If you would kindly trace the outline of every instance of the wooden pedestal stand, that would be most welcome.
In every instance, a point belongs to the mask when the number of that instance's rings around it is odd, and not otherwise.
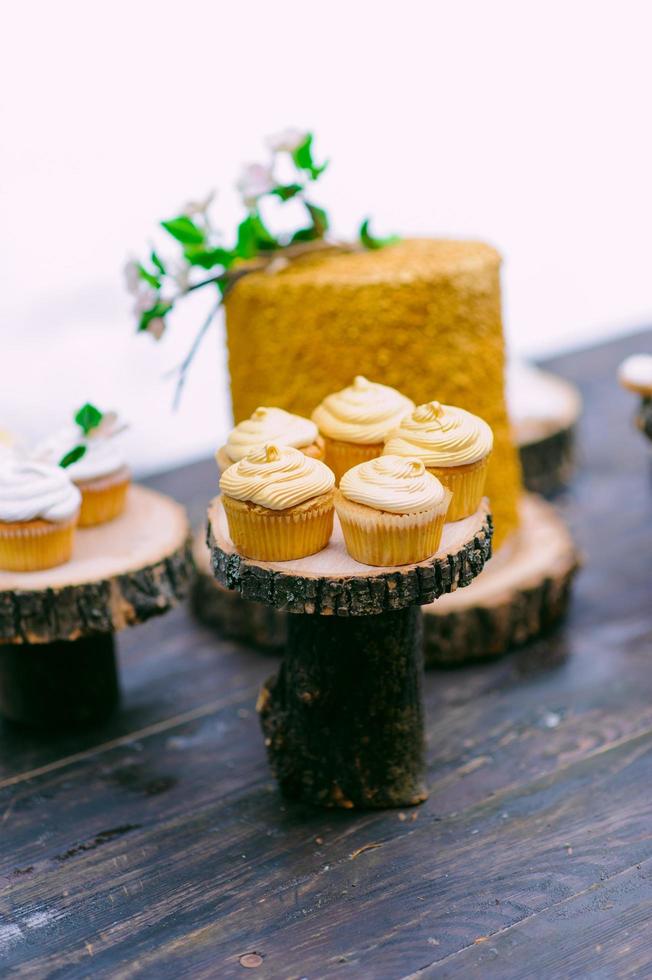
[[[235,552],[219,497],[209,507],[208,538],[214,573],[219,582],[250,600],[289,612],[284,660],[278,673],[263,687],[258,704],[270,762],[283,792],[289,797],[324,806],[383,808],[416,804],[425,800],[423,707],[421,690],[422,654],[420,606],[469,583],[481,572],[491,552],[491,521],[486,500],[474,516],[446,526],[438,555],[419,564],[394,568],[374,568],[357,563],[347,554],[337,519],[331,543],[317,555],[290,562],[268,563],[246,559]]]
[[[0,571],[0,714],[9,719],[34,726],[67,727],[95,724],[112,712],[118,702],[118,682],[113,633],[167,611],[185,594],[191,571],[189,529],[184,509],[171,499],[138,485],[130,489],[125,513],[114,521],[98,527],[77,530],[73,558],[63,566],[39,572],[23,573]]]
[[[498,656],[544,633],[562,618],[567,608],[573,579],[578,567],[578,553],[565,523],[552,506],[538,496],[525,494],[520,502],[521,521],[519,530],[494,556],[481,577],[468,588],[451,594],[424,607],[424,655],[426,667],[454,666]],[[193,605],[198,618],[219,630],[221,634],[251,643],[274,652],[281,650],[286,643],[288,615],[277,608],[246,600],[238,592],[230,591],[216,581],[210,568],[210,555],[203,530],[196,535],[193,548],[196,570],[193,588]]]
[[[575,463],[575,433],[581,410],[581,398],[577,388],[565,380],[549,372],[531,367],[533,389],[537,392],[536,402],[528,408],[528,403],[518,404],[513,408],[516,413],[512,424],[514,441],[519,450],[525,487],[530,491],[546,495],[552,495],[567,486],[570,481]]]

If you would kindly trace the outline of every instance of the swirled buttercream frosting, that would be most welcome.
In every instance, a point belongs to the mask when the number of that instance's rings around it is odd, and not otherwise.
[[[85,453],[77,462],[70,464],[66,469],[71,481],[80,482],[102,478],[118,471],[126,465],[126,460],[120,444],[120,436],[106,436],[99,432],[85,436],[78,426],[70,425],[53,434],[50,438],[36,446],[32,454],[35,459],[58,465],[61,459],[76,446],[81,445],[85,446]]]
[[[62,524],[73,518],[80,507],[81,494],[62,469],[55,465],[38,462],[11,454],[0,459],[0,521],[8,523],[28,521],[38,519]]]
[[[230,466],[221,476],[220,489],[226,495],[235,499],[252,503],[273,510],[283,510],[303,503],[333,489],[335,481],[333,473],[325,464],[306,455],[296,448],[269,443],[253,450],[243,459]]]
[[[276,407],[258,407],[250,417],[241,422],[231,431],[226,444],[226,453],[231,460],[238,461],[244,458],[250,451],[268,443],[299,448],[311,445],[318,437],[317,425],[310,420]]]
[[[413,513],[444,503],[447,494],[439,480],[427,471],[422,460],[396,455],[384,455],[352,467],[340,480],[340,492],[348,499],[375,509],[393,513]]]
[[[441,467],[463,466],[477,462],[489,454],[493,445],[493,432],[485,421],[463,409],[433,401],[419,406],[402,420],[399,427],[391,433],[385,444],[384,454],[418,457],[426,466]]]
[[[403,417],[414,408],[414,403],[395,389],[388,386],[372,382],[361,376],[357,376],[349,387],[326,397],[312,414],[312,419],[324,435],[335,440],[362,444],[381,443],[400,422]]]

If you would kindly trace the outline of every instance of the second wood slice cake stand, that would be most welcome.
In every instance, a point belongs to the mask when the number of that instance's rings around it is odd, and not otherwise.
[[[238,591],[243,597],[289,613],[285,653],[279,672],[265,684],[258,703],[270,761],[283,792],[289,797],[324,806],[385,808],[416,804],[428,797],[424,781],[424,734],[422,692],[422,616],[420,606],[469,583],[481,572],[491,553],[491,519],[486,500],[474,516],[445,526],[439,553],[425,562],[392,568],[375,568],[357,563],[347,554],[337,518],[330,544],[319,554],[295,561],[274,563],[250,560],[238,554],[230,538],[222,503],[218,497],[209,508],[208,538],[214,574],[223,587]]]
[[[49,570],[25,573],[0,571],[0,714],[14,721],[35,726],[64,727],[93,724],[105,718],[116,706],[119,695],[114,636],[117,631],[169,611],[186,593],[192,566],[188,523],[184,509],[172,499],[140,486],[130,488],[125,512],[118,519],[97,527],[77,529],[72,560]]]

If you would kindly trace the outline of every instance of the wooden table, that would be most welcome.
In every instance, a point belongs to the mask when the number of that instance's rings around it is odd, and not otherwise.
[[[652,489],[648,444],[630,423],[635,404],[616,384],[615,368],[626,354],[652,346],[652,333],[557,359],[548,366],[580,384],[586,407],[580,430],[581,469],[568,495],[559,502],[584,551],[585,561],[565,629],[496,663],[426,676],[429,802],[414,810],[365,813],[315,810],[282,801],[268,771],[254,708],[258,687],[275,666],[270,657],[217,638],[182,609],[126,633],[121,644],[124,709],[108,726],[94,733],[46,738],[5,726],[0,731],[0,975],[76,977],[239,977],[251,966],[260,978],[372,977],[525,978],[648,976],[652,970],[652,539]],[[214,463],[207,462],[159,477],[152,484],[184,501],[198,520],[216,485]]]

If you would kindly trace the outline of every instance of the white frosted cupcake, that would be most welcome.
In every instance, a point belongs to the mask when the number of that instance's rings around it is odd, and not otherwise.
[[[9,453],[0,457],[0,569],[22,572],[51,568],[70,559],[81,499],[79,490],[69,480],[64,470],[56,466],[37,462]]]
[[[223,473],[228,467],[242,459],[250,452],[269,443],[300,449],[305,455],[320,460],[324,460],[324,443],[314,422],[276,407],[258,407],[250,417],[236,425],[229,435],[226,444],[217,451],[216,458],[219,471]]]
[[[419,562],[435,554],[438,549],[451,495],[418,459],[385,455],[355,466],[343,476],[335,496],[335,506],[341,525],[348,553],[356,560],[364,564],[383,567]]]
[[[80,490],[83,499],[78,525],[84,527],[106,523],[123,513],[131,477],[118,437],[124,428],[120,423],[115,413],[103,413],[91,404],[86,404],[75,414],[75,423],[60,430],[34,450],[33,457],[66,468],[68,476]]]
[[[253,451],[247,456],[227,469],[220,478],[220,487],[231,539],[239,552],[246,557],[267,561],[283,561],[307,556],[322,550],[328,542],[332,533],[333,519],[334,475],[323,462],[307,456],[296,448],[268,444]]]
[[[652,355],[646,354],[637,354],[626,358],[620,365],[618,371],[618,378],[621,385],[627,389],[646,398],[652,398]]]
[[[463,409],[433,401],[419,406],[406,416],[385,443],[384,453],[420,459],[432,475],[438,478],[453,494],[448,514],[448,521],[457,521],[472,514],[477,510],[483,495],[489,459],[493,445],[493,432],[485,421]]]
[[[338,482],[346,471],[353,466],[382,454],[384,442],[388,435],[414,407],[414,403],[394,388],[370,381],[362,376],[357,376],[349,387],[327,396],[313,412],[312,417],[325,441],[325,460],[334,472]]]

